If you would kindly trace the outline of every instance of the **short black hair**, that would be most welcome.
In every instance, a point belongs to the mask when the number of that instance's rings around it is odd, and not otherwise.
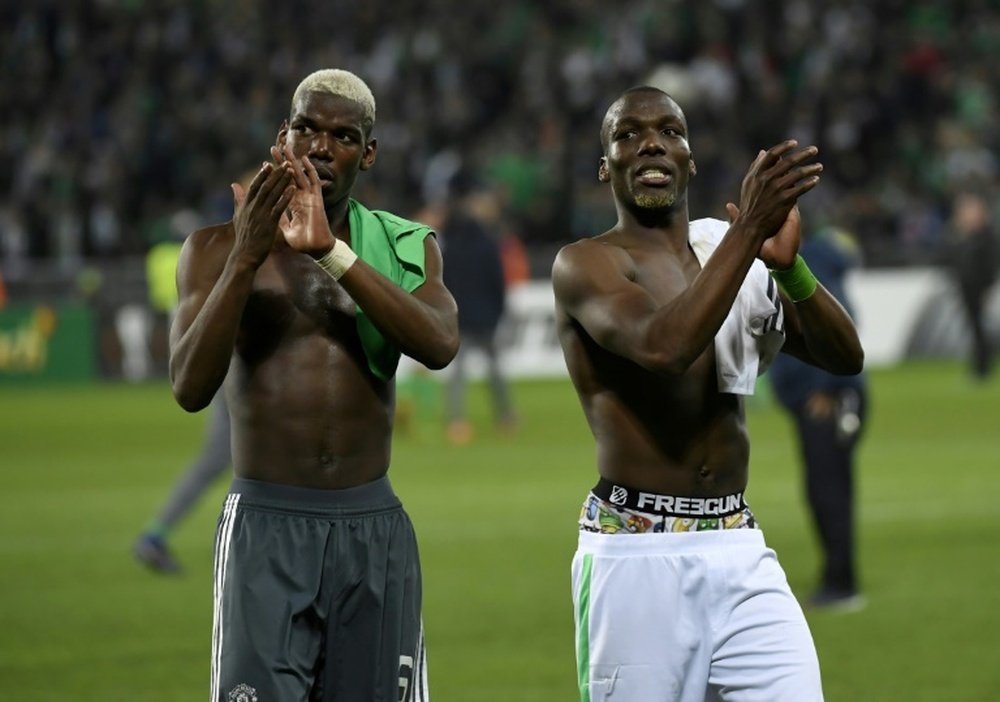
[[[626,98],[634,94],[641,93],[656,93],[665,96],[676,104],[676,100],[668,93],[661,89],[651,85],[644,84],[631,87],[623,92],[611,103],[606,111],[600,127],[600,139],[603,150],[607,150],[609,142],[608,134],[607,130],[611,120],[612,110]]]

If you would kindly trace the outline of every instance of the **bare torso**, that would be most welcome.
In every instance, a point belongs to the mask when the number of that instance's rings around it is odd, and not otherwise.
[[[569,371],[597,444],[599,474],[614,482],[661,493],[686,496],[719,496],[746,488],[749,447],[741,398],[718,392],[714,350],[712,343],[681,375],[669,376],[655,373],[598,345],[579,324],[557,303],[557,327]],[[697,260],[689,247],[679,255],[667,248],[627,241],[613,233],[572,245],[584,247],[609,247],[611,256],[633,282],[643,288],[657,305],[666,304],[688,287],[701,270]]]
[[[687,123],[679,106],[668,95],[650,87],[627,91],[609,108],[601,128],[603,155],[598,164],[598,181],[610,184],[619,220],[608,233],[562,247],[552,266],[558,330],[569,372],[596,440],[600,475],[623,485],[678,496],[716,497],[746,489],[748,474],[749,442],[741,398],[718,390],[714,339],[729,314],[752,265],[758,260],[771,269],[786,271],[794,265],[800,239],[800,220],[796,200],[816,185],[823,165],[814,162],[816,147],[794,150],[798,143],[789,139],[757,155],[741,185],[739,203],[726,203],[729,226],[702,267],[691,248],[687,188],[697,171],[688,140]],[[785,349],[819,368],[847,373],[859,371],[864,356],[849,317],[824,290],[800,298],[802,317],[790,302],[785,317]]]
[[[385,474],[389,466],[394,398],[393,383],[378,381],[369,371],[357,331],[354,300],[307,256],[278,244],[258,270],[242,316],[225,389],[231,413],[234,471],[238,477],[318,488],[343,488],[368,482]],[[211,248],[220,256],[220,268],[232,245],[233,228],[227,224],[214,235],[221,240]]]

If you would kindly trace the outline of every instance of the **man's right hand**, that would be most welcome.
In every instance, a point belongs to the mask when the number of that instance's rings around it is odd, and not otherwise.
[[[289,168],[265,162],[246,192],[238,182],[231,185],[234,195],[234,215],[235,241],[232,254],[257,267],[265,260],[273,244],[278,228],[279,220],[287,207],[294,192],[292,174]]]
[[[823,167],[821,163],[807,163],[819,153],[817,147],[809,146],[793,152],[798,143],[794,140],[787,140],[765,151],[761,151],[750,167],[742,183],[740,204],[737,210],[740,222],[762,240],[776,235],[786,223],[790,212],[799,197],[816,186]]]

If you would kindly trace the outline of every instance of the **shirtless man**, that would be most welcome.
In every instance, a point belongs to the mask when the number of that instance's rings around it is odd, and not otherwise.
[[[458,347],[457,308],[442,281],[442,258],[430,229],[387,213],[368,210],[350,197],[357,174],[375,164],[375,101],[367,85],[349,71],[323,70],[306,77],[294,92],[289,119],[281,125],[272,153],[246,191],[234,183],[235,213],[232,222],[197,231],[186,242],[178,268],[179,306],[171,334],[170,376],[177,401],[190,412],[205,408],[223,383],[231,414],[234,480],[219,522],[216,544],[212,700],[424,700],[427,694],[423,652],[420,567],[412,525],[388,482],[394,398],[393,374],[401,351],[435,370],[449,364]]]
[[[666,93],[645,86],[625,92],[608,110],[601,128],[602,153],[597,177],[611,185],[619,222],[607,233],[563,247],[553,265],[557,325],[567,366],[597,445],[598,483],[584,503],[573,570],[579,688],[582,700],[756,700],[805,702],[822,699],[818,660],[804,616],[744,499],[750,453],[741,395],[753,393],[754,380],[779,348],[834,373],[859,373],[864,356],[851,317],[814,279],[797,253],[800,229],[796,200],[817,185],[822,165],[813,161],[818,150],[787,141],[759,154],[743,180],[740,204],[727,204],[731,225],[717,220],[688,221],[687,186],[695,171],[684,113]]]

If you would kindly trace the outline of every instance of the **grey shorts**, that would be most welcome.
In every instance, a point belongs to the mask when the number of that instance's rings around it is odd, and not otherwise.
[[[317,490],[242,479],[234,480],[218,523],[215,553],[211,699],[220,702],[318,701],[327,702],[422,702],[428,699],[421,613],[421,573],[413,526],[386,477],[368,484],[343,490]]]

